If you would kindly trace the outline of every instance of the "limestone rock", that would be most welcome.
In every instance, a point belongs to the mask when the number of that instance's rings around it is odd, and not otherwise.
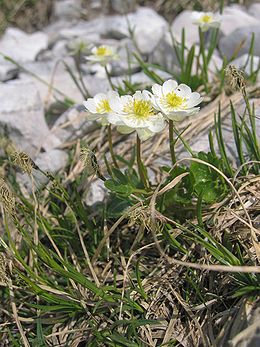
[[[50,150],[45,152],[39,153],[35,161],[41,170],[46,171],[53,173],[55,173],[59,171],[65,167],[67,163],[68,159],[68,155],[65,151],[57,149],[52,149]]]
[[[112,10],[121,14],[125,14],[130,12],[134,10],[136,5],[136,1],[134,0],[111,0],[111,6]]]
[[[90,183],[85,200],[86,205],[88,206],[92,206],[96,204],[97,203],[102,202],[104,201],[107,194],[107,189],[104,185],[104,182],[99,179]]]
[[[59,117],[57,121],[55,122],[53,127],[51,131],[57,138],[59,138],[62,143],[73,140],[73,139],[82,137],[84,135],[93,131],[98,127],[97,123],[93,121],[89,121],[87,118],[87,113],[85,107],[81,104],[72,107]]]
[[[48,37],[45,33],[41,32],[37,32],[30,34],[28,34],[17,28],[8,28],[0,41],[1,53],[7,56],[9,56],[16,61],[20,63],[35,61],[37,56],[42,50],[47,49],[48,45]],[[4,59],[0,56],[0,61]]]
[[[252,60],[252,72],[251,70],[251,56],[249,59],[248,54],[243,54],[243,55],[239,57],[232,61],[232,65],[236,66],[239,69],[243,69],[247,75],[249,75],[253,72],[257,71],[260,66],[260,57],[258,56],[253,56]]]
[[[255,3],[251,5],[248,10],[248,13],[259,21],[260,21],[260,3]]]
[[[0,96],[0,129],[5,130],[12,141],[16,144],[18,148],[25,151],[32,157],[34,157],[36,152],[40,149],[44,141],[49,134],[49,130],[44,117],[44,112],[43,105],[40,99],[39,94],[35,86],[32,82],[23,82],[13,81],[1,85],[0,88],[1,91]]]
[[[199,43],[199,35],[198,26],[192,23],[191,18],[192,11],[187,10],[183,10],[179,15],[177,15],[173,22],[171,26],[171,30],[174,38],[179,42],[181,41],[182,31],[184,28],[185,32],[186,44],[190,46],[191,46],[196,43]]]
[[[18,68],[15,67],[15,65],[7,62],[0,62],[0,82],[4,82],[12,79],[16,77],[18,73]]]
[[[231,6],[224,8],[224,10],[222,16],[221,24],[220,29],[221,33],[225,35],[226,36],[230,34],[235,30],[245,28],[243,27],[255,26],[259,25],[259,21],[244,10],[235,6]]]
[[[61,1],[55,1],[54,6],[54,17],[57,19],[67,20],[78,19],[80,18],[82,12],[81,1],[79,0],[63,0]]]
[[[225,55],[229,60],[236,51],[238,57],[244,54],[249,52],[252,36],[253,32],[255,36],[254,55],[256,56],[260,56],[260,43],[257,39],[260,34],[260,25],[254,26],[243,27],[236,30],[227,36],[221,38],[219,44],[220,52]]]

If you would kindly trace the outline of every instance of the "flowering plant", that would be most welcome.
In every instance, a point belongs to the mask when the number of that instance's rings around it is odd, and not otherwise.
[[[102,46],[92,48],[91,52],[92,54],[86,57],[87,60],[93,63],[99,63],[102,65],[106,65],[110,62],[115,61],[113,60],[118,60],[118,56],[112,47],[107,45],[100,45]]]
[[[207,31],[210,28],[217,28],[220,26],[221,22],[221,17],[219,14],[215,14],[212,12],[203,12],[193,11],[191,15],[192,22],[200,27],[203,32]]]

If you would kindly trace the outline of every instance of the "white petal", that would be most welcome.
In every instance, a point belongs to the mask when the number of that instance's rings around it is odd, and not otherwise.
[[[111,90],[113,91],[109,91],[107,94],[107,97],[110,98],[115,97],[119,97],[119,96],[118,92]]]
[[[177,88],[178,84],[175,80],[169,80],[165,82],[164,81],[162,88],[164,96],[165,95],[172,92]]]
[[[133,96],[134,99],[141,100],[143,99],[143,96],[141,91],[136,91]]]
[[[93,99],[94,99],[94,100],[97,105],[100,101],[104,100],[108,99],[107,98],[106,94],[102,93],[99,93],[95,95]]]
[[[151,103],[154,98],[153,94],[149,91],[145,90],[142,91],[144,92],[142,92],[144,100],[151,101]]]
[[[88,114],[86,118],[88,119],[86,120],[95,121],[99,121],[102,117],[102,115],[97,113],[93,114],[95,113],[92,113]]]
[[[155,134],[148,129],[142,128],[144,129],[140,128],[142,129],[138,129],[136,130],[139,138],[140,138],[141,141],[145,141],[146,140],[154,135]]]
[[[128,134],[134,131],[134,129],[126,126],[118,126],[117,128],[118,132],[122,133],[123,134]]]
[[[176,95],[177,95],[183,98],[187,98],[190,97],[191,92],[192,92],[190,87],[184,84],[180,84],[176,90],[175,91]]]
[[[160,97],[162,96],[162,86],[158,84],[154,84],[152,87],[152,93],[157,96]]]
[[[124,122],[122,121],[122,117],[119,115],[115,113],[109,113],[107,116],[107,118],[108,122],[114,125],[124,125]]]
[[[93,98],[91,98],[87,99],[87,100],[83,102],[83,104],[88,111],[92,113],[97,113],[96,108],[96,103],[95,103]]]
[[[197,11],[193,11],[191,15],[191,19],[194,20],[199,20],[201,18],[202,14],[202,13]]]
[[[167,114],[167,118],[175,121],[179,121],[188,116],[191,116],[197,113],[200,109],[199,107],[195,107],[190,109],[178,111]]]
[[[162,117],[154,117],[154,119],[153,119],[148,127],[148,129],[152,131],[153,132],[160,132],[165,128],[166,124],[166,122],[164,118]]]
[[[202,102],[203,98],[199,96],[201,95],[200,94],[196,92],[192,92],[194,93],[191,93],[190,97],[187,102],[186,104],[187,108],[191,108],[198,105],[198,104]]]
[[[110,97],[109,98],[109,104],[111,109],[116,113],[121,113],[123,109],[123,104],[120,97],[115,95]]]
[[[145,119],[135,117],[135,116],[128,115],[123,117],[122,118],[123,122],[128,126],[136,129],[137,128],[142,128],[147,127],[147,126],[149,122]]]

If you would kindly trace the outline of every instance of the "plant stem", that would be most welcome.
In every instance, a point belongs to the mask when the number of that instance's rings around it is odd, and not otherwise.
[[[149,190],[149,186],[147,181],[146,176],[144,172],[143,164],[141,158],[141,142],[139,137],[137,133],[136,141],[137,145],[137,150],[136,155],[138,170],[140,178],[146,190]]]
[[[108,128],[108,133],[109,149],[110,153],[113,163],[116,168],[120,168],[119,167],[116,160],[113,148],[112,138],[112,134],[111,125],[109,124],[107,128]]]
[[[208,82],[208,64],[205,52],[205,47],[204,43],[205,39],[205,33],[203,32],[202,31],[200,27],[199,26],[199,31],[200,47],[200,51],[199,55],[203,56],[202,57],[202,63],[203,65],[202,72],[205,79],[205,84],[204,82],[206,93],[208,90],[207,84]]]
[[[109,83],[112,90],[115,90],[115,88],[112,81],[110,74],[108,70],[107,65],[104,66],[107,78]]]
[[[176,162],[175,145],[174,134],[174,125],[172,120],[169,120],[169,136],[170,150],[172,162],[173,166]]]

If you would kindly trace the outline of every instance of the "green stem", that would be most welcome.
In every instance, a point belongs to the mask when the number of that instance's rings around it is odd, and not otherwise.
[[[108,133],[109,149],[110,153],[113,163],[116,168],[120,168],[119,167],[116,160],[113,148],[112,137],[112,131],[110,123],[107,128],[108,128]]]
[[[109,72],[107,68],[107,65],[104,66],[107,78],[109,83],[112,90],[115,90],[115,86],[114,86]]]
[[[172,120],[169,120],[169,136],[170,150],[172,162],[173,166],[176,162],[175,145],[174,134],[174,125]]]
[[[149,187],[144,170],[143,164],[141,158],[141,142],[139,137],[137,133],[136,141],[137,145],[137,150],[136,154],[138,170],[140,178],[146,190],[149,190]]]
[[[199,55],[203,56],[202,57],[203,63],[203,67],[202,71],[205,79],[205,87],[206,93],[208,90],[207,84],[208,82],[208,65],[207,58],[205,54],[205,47],[204,42],[205,38],[204,31],[203,33],[201,29],[199,26],[199,31],[200,47],[200,51]]]

